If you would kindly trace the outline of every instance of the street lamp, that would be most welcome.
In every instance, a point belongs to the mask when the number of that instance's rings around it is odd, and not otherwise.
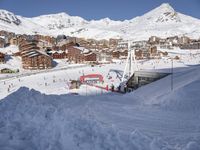
[[[174,71],[173,66],[173,58],[172,57],[168,58],[171,59],[171,91],[173,91],[173,83],[174,85],[173,80],[173,75]]]
[[[173,72],[174,74],[173,65],[173,58],[171,58],[171,91],[173,91]]]

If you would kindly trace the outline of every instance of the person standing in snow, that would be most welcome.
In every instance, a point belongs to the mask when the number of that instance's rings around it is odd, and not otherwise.
[[[111,87],[111,91],[114,92],[114,85],[112,83]]]

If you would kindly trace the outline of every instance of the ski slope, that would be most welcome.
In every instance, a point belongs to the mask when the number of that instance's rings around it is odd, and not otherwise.
[[[115,61],[115,63],[95,66],[96,67],[84,66],[81,68],[74,68],[68,69],[62,68],[66,65],[63,61],[57,60],[57,69],[46,72],[36,72],[32,74],[5,79],[0,80],[0,149],[5,150],[33,150],[37,149],[62,150],[68,149],[73,150],[103,150],[107,149],[112,150],[200,150],[200,94],[199,90],[200,84],[200,55],[199,50],[194,51],[188,50],[185,51],[177,49],[174,50],[163,50],[168,52],[169,56],[161,59],[143,60],[138,61],[137,65],[134,69],[163,72],[171,72],[172,58],[179,56],[181,60],[173,60],[174,73],[173,76],[173,90],[171,90],[171,75],[152,83],[142,87],[133,92],[124,95],[102,91],[96,88],[83,85],[79,89],[73,90],[69,89],[69,81],[73,79],[78,79],[82,74],[98,73],[103,75],[106,83],[110,85],[119,82],[112,70],[123,70],[125,65],[124,61]],[[1,77],[6,77],[7,75],[2,74]],[[73,93],[79,93],[75,96]]]
[[[199,116],[200,112],[199,108],[200,104],[199,97],[200,76],[190,79],[192,74],[200,75],[200,66],[192,67],[189,72],[176,73],[175,90],[166,94],[166,90],[159,89],[157,88],[166,83],[167,78],[162,79],[139,90],[139,92],[146,93],[146,90],[149,97],[144,97],[141,95],[136,95],[138,91],[125,95],[108,94],[96,96],[46,95],[34,90],[23,87],[18,90],[1,101],[0,106],[0,147],[7,150],[26,149],[43,149],[60,150],[64,149],[103,150],[107,149],[112,150],[167,150],[198,150],[200,147],[200,120]],[[154,99],[159,102],[159,105],[152,102],[151,99]],[[161,96],[155,97],[154,93],[160,93]],[[148,93],[149,89],[152,93]]]

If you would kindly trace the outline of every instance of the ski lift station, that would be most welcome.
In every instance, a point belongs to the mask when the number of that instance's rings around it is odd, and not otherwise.
[[[155,72],[139,71],[135,71],[133,75],[130,77],[126,83],[127,87],[133,89],[133,90],[138,88],[142,86],[150,83],[165,77],[169,75],[169,73],[163,73]]]
[[[151,72],[149,71],[139,70],[136,59],[135,58],[135,53],[134,46],[132,46],[130,41],[128,41],[128,55],[127,57],[125,66],[124,71],[120,70],[112,69],[110,69],[108,74],[107,77],[106,77],[101,74],[96,74],[96,73],[80,76],[80,84],[82,84],[95,87],[101,89],[107,90],[114,92],[124,93],[132,91],[142,86],[150,83],[165,77],[170,74],[168,73]],[[114,73],[114,79],[112,76]],[[77,87],[76,83],[74,87]],[[109,75],[112,74],[111,76]]]
[[[130,44],[133,42],[129,41],[126,41],[126,42],[128,45],[128,56],[126,62],[125,68],[123,73],[121,87],[119,88],[122,92],[131,91],[136,89],[142,86],[150,83],[165,77],[169,75],[171,73],[161,73],[157,72],[141,71],[139,70],[136,59],[135,58],[135,51],[132,45]]]

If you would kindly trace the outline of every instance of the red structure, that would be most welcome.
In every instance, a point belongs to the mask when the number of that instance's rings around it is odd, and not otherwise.
[[[83,82],[88,82],[86,83],[90,82],[89,83],[99,82],[103,82],[103,76],[100,74],[90,74],[86,75],[80,76],[80,80],[83,84]]]

